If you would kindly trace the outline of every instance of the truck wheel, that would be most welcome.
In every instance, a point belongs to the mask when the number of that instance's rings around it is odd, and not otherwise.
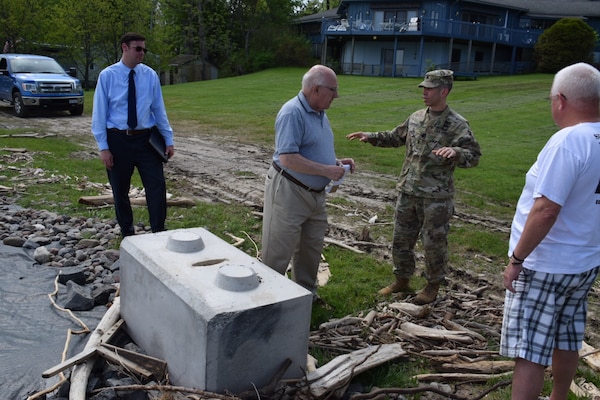
[[[70,108],[69,111],[72,116],[78,116],[82,115],[84,110],[84,106],[82,105],[77,105],[77,106]]]
[[[14,110],[17,116],[22,118],[27,116],[28,112],[27,108],[23,103],[23,101],[20,93],[16,92],[13,95],[13,104]]]

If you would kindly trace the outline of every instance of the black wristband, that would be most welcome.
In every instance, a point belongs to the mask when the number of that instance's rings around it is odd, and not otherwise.
[[[516,256],[515,255],[514,251],[511,256],[511,258],[512,258],[518,262],[518,264],[520,264],[524,262],[524,259],[521,259]]]

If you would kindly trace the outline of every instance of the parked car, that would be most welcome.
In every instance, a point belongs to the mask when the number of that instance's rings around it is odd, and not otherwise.
[[[74,68],[68,75],[55,59],[45,56],[25,54],[0,54],[0,100],[11,103],[18,117],[26,117],[31,110],[45,108],[68,110],[73,115],[82,115],[84,107],[84,95],[81,83],[75,76]]]

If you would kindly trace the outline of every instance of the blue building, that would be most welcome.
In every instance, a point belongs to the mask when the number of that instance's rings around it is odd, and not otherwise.
[[[400,0],[342,0],[340,7],[325,12],[301,18],[299,24],[302,33],[308,36],[312,42],[314,55],[324,64],[332,66],[338,73],[377,76],[423,76],[426,71],[432,68],[448,68],[463,76],[528,73],[534,71],[533,50],[540,34],[561,18],[568,17],[580,18],[600,33],[600,0],[424,0],[420,1]],[[595,63],[600,63],[600,42],[594,52]]]

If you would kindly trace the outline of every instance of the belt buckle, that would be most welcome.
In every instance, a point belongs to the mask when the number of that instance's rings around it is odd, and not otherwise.
[[[134,130],[128,129],[126,129],[125,132],[127,136],[129,136],[133,135]]]

